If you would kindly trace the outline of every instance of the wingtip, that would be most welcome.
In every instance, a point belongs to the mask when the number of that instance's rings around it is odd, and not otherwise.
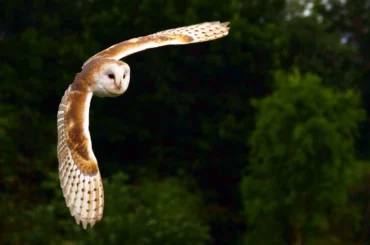
[[[221,23],[221,25],[223,25],[225,27],[230,28],[230,22],[228,21],[226,22]]]
[[[77,214],[75,214],[74,217],[77,224],[78,226],[80,223],[80,216]]]
[[[92,229],[95,224],[97,222],[94,220],[92,220],[88,223],[90,223],[90,226]]]
[[[227,22],[223,22],[219,24],[227,30],[228,33],[230,29],[231,28],[230,23],[228,20]]]
[[[223,21],[225,22],[219,21],[211,21],[213,22],[209,22],[207,23],[218,24],[223,26],[227,26],[226,27],[230,24],[230,21]]]
[[[88,221],[85,219],[83,219],[82,222],[83,229],[87,230],[85,229],[87,229]]]
[[[230,28],[231,28],[230,23],[229,21],[222,22],[220,21],[214,21],[209,23],[215,24],[219,26],[221,30],[223,30],[225,35],[223,36],[228,35]]]
[[[89,224],[90,224],[90,228],[93,228],[96,223],[97,220],[92,219],[90,220],[81,218],[80,216],[76,214],[75,217],[74,215],[77,224],[80,225],[80,223],[82,224],[82,228],[85,230],[87,230]]]

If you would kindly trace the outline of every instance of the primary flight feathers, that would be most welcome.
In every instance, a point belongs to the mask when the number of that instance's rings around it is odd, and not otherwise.
[[[119,60],[131,54],[148,49],[170,45],[182,45],[209,41],[217,39],[227,35],[229,31],[229,22],[220,23],[218,20],[214,22],[209,22],[177,28],[166,30],[149,35],[131,39],[114,45],[96,54],[90,58],[84,63],[83,67],[91,60],[99,58],[109,58]]]

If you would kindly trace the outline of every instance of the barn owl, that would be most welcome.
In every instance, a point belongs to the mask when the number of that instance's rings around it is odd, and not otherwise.
[[[67,206],[79,226],[80,222],[85,230],[89,223],[92,228],[96,222],[102,219],[104,204],[104,196],[102,180],[99,170],[97,160],[93,152],[89,129],[89,107],[93,95],[100,97],[115,97],[121,95],[127,90],[130,79],[130,69],[129,65],[119,60],[128,55],[148,49],[169,45],[183,45],[214,40],[228,35],[229,29],[228,22],[223,23],[217,22],[209,22],[177,28],[159,32],[146,36],[131,39],[112,46],[94,55],[83,64],[81,72],[76,75],[73,83],[69,85],[62,98],[57,115],[57,126],[58,136],[57,151],[59,166],[59,173],[60,183]]]

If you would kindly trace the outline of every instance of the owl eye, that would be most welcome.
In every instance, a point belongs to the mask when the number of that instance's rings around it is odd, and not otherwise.
[[[109,74],[108,76],[110,79],[114,79],[114,74]]]
[[[123,76],[123,79],[125,79],[126,75],[125,73]]]

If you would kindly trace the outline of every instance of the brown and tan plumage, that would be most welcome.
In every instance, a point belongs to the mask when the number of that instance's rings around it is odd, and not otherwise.
[[[74,82],[66,90],[59,107],[57,118],[58,140],[57,150],[58,154],[60,183],[66,203],[78,224],[82,223],[83,228],[87,229],[87,224],[93,225],[102,218],[104,206],[104,194],[102,181],[98,166],[97,160],[93,152],[89,129],[89,107],[93,95],[101,97],[115,97],[124,93],[128,88],[130,77],[130,69],[127,64],[118,60],[131,54],[152,48],[169,45],[181,45],[208,41],[217,39],[227,35],[229,31],[228,22],[223,23],[217,22],[207,22],[199,24],[167,30],[150,35],[131,39],[112,46],[94,55],[83,64],[82,71],[76,75]]]

